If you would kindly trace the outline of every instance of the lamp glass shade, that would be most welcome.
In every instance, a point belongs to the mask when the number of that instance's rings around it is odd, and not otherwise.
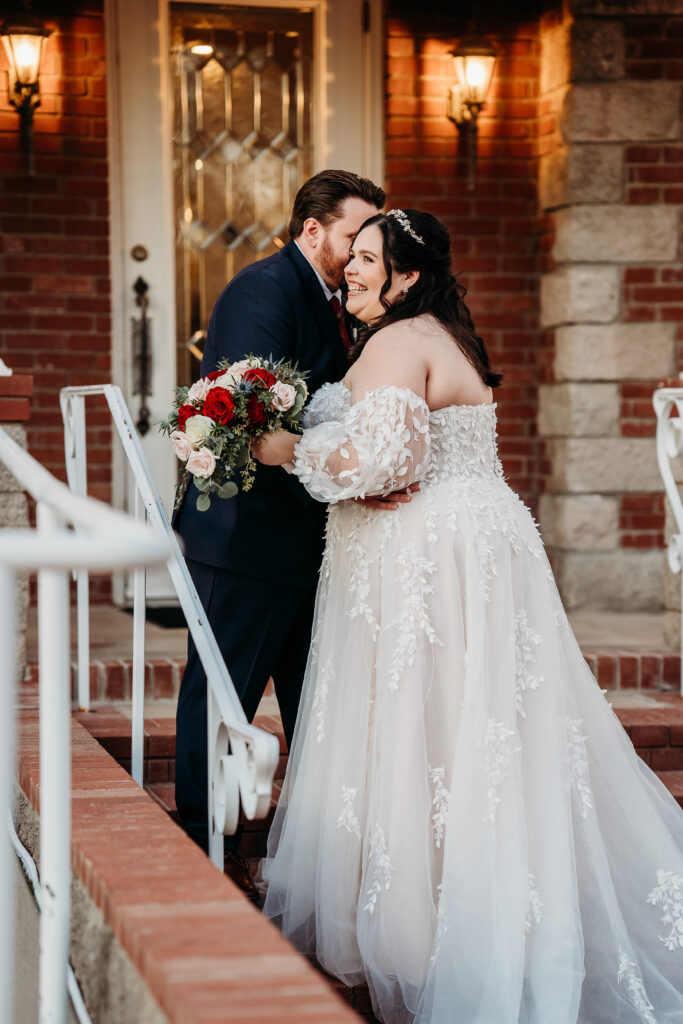
[[[492,79],[496,58],[495,53],[460,53],[456,51],[454,55],[455,68],[458,82],[464,102],[481,106],[485,101]]]
[[[10,62],[11,70],[17,82],[22,86],[30,86],[37,83],[39,70],[45,47],[47,37],[50,33],[31,17],[26,17],[13,23],[9,20],[4,23],[0,29],[4,45]]]

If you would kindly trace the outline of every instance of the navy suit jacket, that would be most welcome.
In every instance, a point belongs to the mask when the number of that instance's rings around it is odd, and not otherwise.
[[[235,362],[249,353],[296,362],[301,370],[308,371],[307,384],[311,393],[325,383],[342,379],[348,366],[337,322],[313,269],[292,240],[281,251],[240,271],[219,296],[210,320],[201,368],[202,377],[215,369],[221,357]],[[311,499],[297,479],[279,467],[258,466],[253,489],[227,500],[212,495],[210,509],[203,513],[196,510],[197,489],[191,483],[182,505],[174,517],[174,526],[184,540],[186,558],[256,578],[300,587],[316,583],[322,554],[326,506]]]

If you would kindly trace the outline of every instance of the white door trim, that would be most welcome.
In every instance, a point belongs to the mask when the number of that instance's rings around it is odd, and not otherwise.
[[[153,354],[152,394],[149,400],[152,427],[141,443],[168,509],[171,502],[177,464],[166,438],[159,434],[154,424],[165,417],[170,407],[176,379],[175,352],[176,345],[172,154],[172,102],[169,18],[170,0],[105,0],[104,10],[107,72],[112,318],[112,383],[119,385],[136,420],[138,399],[132,396],[131,318],[139,316],[132,285],[139,274],[148,282]],[[360,173],[382,184],[384,171],[383,50],[383,0],[305,0],[314,15],[313,118],[313,168],[340,167]],[[112,503],[117,506],[133,508],[127,465],[115,439],[112,468]],[[301,0],[238,0],[238,6],[301,8]],[[132,245],[144,245],[150,258],[138,263],[131,256]],[[163,600],[164,584],[150,582],[150,599]],[[115,579],[114,596],[118,604],[125,600],[124,581]],[[225,0],[195,0],[199,3],[221,3]],[[363,31],[364,17],[370,31]]]

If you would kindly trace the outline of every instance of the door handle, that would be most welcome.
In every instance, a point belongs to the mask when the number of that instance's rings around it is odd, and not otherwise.
[[[151,322],[148,313],[148,297],[149,285],[140,275],[132,286],[136,294],[135,301],[140,310],[140,316],[131,318],[133,353],[134,381],[133,395],[140,395],[141,401],[136,428],[143,437],[149,430],[150,411],[145,401],[152,393],[151,387],[152,375]]]

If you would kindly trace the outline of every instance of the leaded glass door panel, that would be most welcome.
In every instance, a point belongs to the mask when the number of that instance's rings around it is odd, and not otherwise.
[[[312,171],[312,122],[313,12],[284,8],[174,4],[170,6],[172,55],[174,135],[173,139],[176,254],[177,366],[179,383],[189,383],[199,370],[196,358],[215,300],[224,286],[241,268],[278,250],[286,241],[289,216],[296,191]]]

